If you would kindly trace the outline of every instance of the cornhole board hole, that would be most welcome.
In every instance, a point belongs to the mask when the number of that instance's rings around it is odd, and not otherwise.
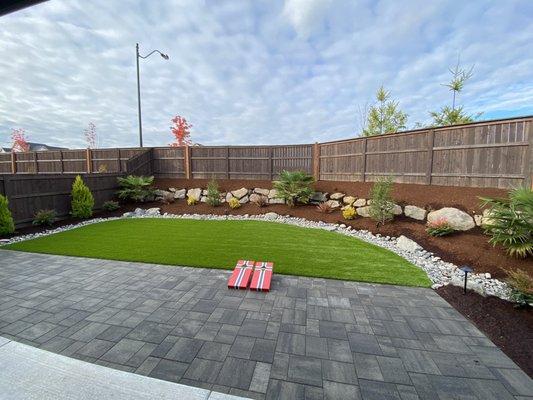
[[[252,276],[254,261],[244,260],[239,260],[236,265],[234,270],[228,281],[228,288],[235,289],[246,289],[249,283]]]
[[[250,287],[251,290],[262,291],[269,291],[271,286],[271,281],[273,270],[273,262],[255,262],[254,270]]]

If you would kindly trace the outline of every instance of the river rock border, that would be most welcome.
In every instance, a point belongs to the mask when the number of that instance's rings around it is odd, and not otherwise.
[[[210,220],[257,220],[288,224],[306,228],[322,229],[344,235],[354,237],[389,250],[395,253],[425,271],[432,283],[433,290],[446,285],[464,286],[464,273],[453,263],[446,262],[432,253],[425,250],[415,242],[405,236],[393,237],[374,234],[366,230],[356,230],[344,224],[335,224],[312,221],[287,215],[283,216],[273,212],[256,215],[225,215],[201,214],[160,214],[160,208],[143,209],[138,208],[134,211],[126,213],[121,217],[97,218],[41,232],[0,240],[0,245],[6,245],[70,230],[80,227],[111,220],[130,218],[164,218]],[[484,296],[489,295],[495,296],[505,300],[510,300],[510,288],[506,283],[496,279],[492,279],[489,273],[469,274],[468,288]]]

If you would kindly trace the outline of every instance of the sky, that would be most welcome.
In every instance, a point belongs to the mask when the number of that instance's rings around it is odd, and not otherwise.
[[[460,61],[465,68],[474,67],[474,73],[457,100],[469,114],[483,113],[480,119],[492,119],[533,114],[533,0],[479,0],[461,1],[431,0],[160,0],[156,1],[52,0],[0,18],[0,144],[9,145],[12,128],[23,128],[31,141],[73,148],[86,147],[83,132],[90,121],[96,125],[100,147],[129,147],[138,145],[137,94],[134,44],[138,42],[143,56],[156,48],[171,56],[167,62],[156,54],[140,62],[144,143],[149,146],[165,146],[172,141],[170,130],[172,116],[181,115],[192,124],[192,141],[205,145],[310,143],[359,136],[361,129],[360,110],[373,102],[375,91],[383,84],[399,102],[399,107],[409,115],[407,127],[429,122],[429,111],[451,104],[451,94],[443,84],[451,78],[448,68]]]

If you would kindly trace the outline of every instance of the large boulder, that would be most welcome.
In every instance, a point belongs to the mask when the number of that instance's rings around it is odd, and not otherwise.
[[[362,206],[364,207],[360,207],[356,208],[357,214],[358,215],[362,217],[370,217],[370,207],[368,206]]]
[[[412,240],[402,235],[397,239],[396,243],[399,249],[412,253],[422,249],[422,248],[419,244]]]
[[[271,189],[270,191],[269,189],[268,198],[270,199],[274,198],[278,198],[278,193],[276,189]]]
[[[268,196],[270,191],[269,189],[261,188],[254,188],[253,193],[255,193],[264,196]]]
[[[331,208],[335,209],[340,207],[341,205],[341,203],[339,201],[335,200],[329,200],[324,203],[328,204]]]
[[[396,204],[394,204],[392,211],[393,214],[396,215],[402,215],[403,211],[402,212],[402,207]]]
[[[232,191],[232,195],[238,199],[240,199],[248,195],[248,189],[244,188],[240,188],[240,189]]]
[[[310,200],[311,203],[316,204],[324,202],[328,200],[328,194],[323,192],[314,192],[311,197]]]
[[[345,195],[344,193],[336,192],[338,193],[334,193],[330,195],[330,199],[333,200],[341,200]]]
[[[186,196],[187,189],[182,189],[176,190],[175,188],[174,193],[174,198],[177,199],[184,199]]]
[[[352,196],[345,196],[343,199],[343,203],[348,205],[352,205],[356,200],[356,198]]]
[[[252,193],[249,197],[249,201],[253,203],[261,201],[263,199],[267,200],[266,199],[266,197],[260,194],[254,193]]]
[[[249,198],[246,194],[245,196],[239,199],[239,203],[242,204],[244,204],[249,202]]]
[[[452,228],[458,231],[466,231],[471,229],[475,227],[475,223],[473,218],[467,213],[456,208],[450,207],[446,207],[435,211],[430,212],[427,216],[428,222],[434,222],[442,218],[446,219]]]
[[[195,188],[193,189],[189,189],[187,192],[187,197],[189,197],[193,198],[197,201],[199,201],[202,194],[202,189],[200,188]]]
[[[234,197],[231,192],[228,192],[225,196],[225,201],[229,203],[229,202],[233,197],[234,199]]]
[[[421,220],[422,222],[425,218],[426,214],[426,210],[422,208],[412,205],[406,205],[404,208],[404,213],[406,217],[412,218],[416,220]]]
[[[355,201],[352,205],[355,207],[362,207],[366,205],[367,203],[366,199],[362,198],[360,198],[356,200]]]

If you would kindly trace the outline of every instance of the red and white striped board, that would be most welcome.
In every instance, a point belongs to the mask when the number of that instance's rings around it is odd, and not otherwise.
[[[250,281],[253,271],[254,261],[244,260],[239,260],[236,265],[234,270],[228,281],[228,288],[235,289],[246,289]]]
[[[273,270],[273,262],[263,262],[259,261],[255,263],[254,270],[250,287],[251,290],[262,291],[269,291],[271,286],[271,281]]]

